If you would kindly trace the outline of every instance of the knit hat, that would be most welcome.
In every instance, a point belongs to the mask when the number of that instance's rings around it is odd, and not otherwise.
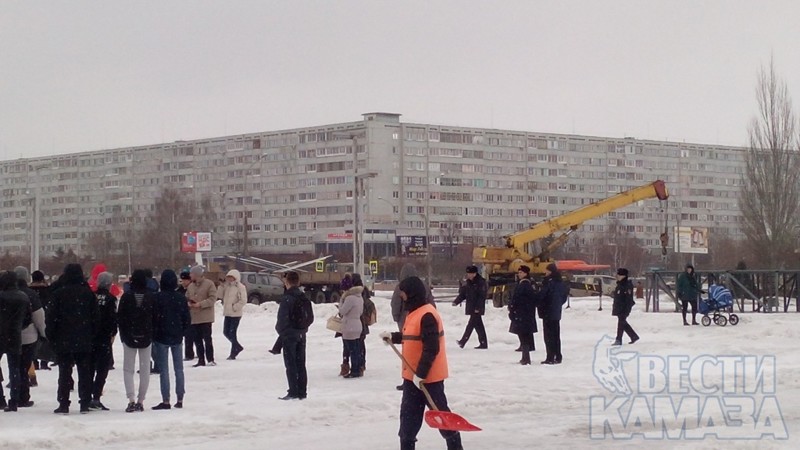
[[[29,271],[26,267],[22,266],[18,266],[14,268],[14,272],[16,275],[18,280],[21,280],[26,282],[26,283],[30,282],[30,275]]]
[[[180,273],[180,279],[186,280],[190,280],[191,278],[190,273],[186,271],[184,271]]]
[[[478,270],[477,266],[473,265],[467,266],[466,273],[478,273]]]
[[[37,270],[32,273],[32,280],[35,282],[41,282],[45,281],[45,276],[43,272],[39,270]]]
[[[624,268],[619,268],[617,271],[617,275],[628,277],[629,273],[628,269]]]
[[[109,289],[113,281],[113,275],[108,272],[103,272],[98,275],[97,280],[97,284],[98,288]]]
[[[204,269],[203,267],[199,265],[195,265],[190,269],[190,273],[192,274],[199,275],[203,275],[204,271]]]
[[[525,265],[521,265],[518,270],[523,272],[527,275],[528,274],[530,274],[530,269],[529,267]]]

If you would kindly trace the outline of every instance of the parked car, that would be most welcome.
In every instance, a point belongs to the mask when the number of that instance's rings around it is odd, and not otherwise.
[[[279,302],[284,292],[284,285],[280,276],[266,273],[246,272],[242,272],[242,281],[245,285],[247,290],[249,303],[258,304],[269,301]]]

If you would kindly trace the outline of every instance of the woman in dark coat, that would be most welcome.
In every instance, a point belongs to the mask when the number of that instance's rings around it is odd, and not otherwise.
[[[535,313],[536,303],[534,290],[529,276],[530,268],[523,265],[518,270],[519,282],[509,303],[508,307],[511,323],[509,331],[514,334],[518,335],[520,342],[520,351],[522,351],[522,358],[519,363],[522,365],[531,365],[530,351],[535,349],[534,338],[533,334],[538,331]]]

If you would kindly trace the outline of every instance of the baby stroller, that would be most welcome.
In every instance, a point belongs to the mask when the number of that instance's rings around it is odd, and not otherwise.
[[[714,284],[709,287],[708,293],[710,298],[703,300],[701,299],[699,306],[699,311],[703,316],[700,322],[705,326],[709,326],[712,321],[719,326],[725,326],[729,323],[734,326],[739,323],[739,318],[736,314],[732,313],[733,301],[733,297],[730,291],[723,286]]]

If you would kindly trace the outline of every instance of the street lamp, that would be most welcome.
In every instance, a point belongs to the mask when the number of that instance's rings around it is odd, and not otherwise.
[[[355,168],[356,173],[354,177],[355,179],[354,204],[354,231],[353,235],[354,251],[354,266],[353,273],[358,273],[363,275],[364,259],[364,215],[360,207],[360,198],[365,194],[364,183],[364,179],[377,177],[377,172],[357,173],[357,165]]]

